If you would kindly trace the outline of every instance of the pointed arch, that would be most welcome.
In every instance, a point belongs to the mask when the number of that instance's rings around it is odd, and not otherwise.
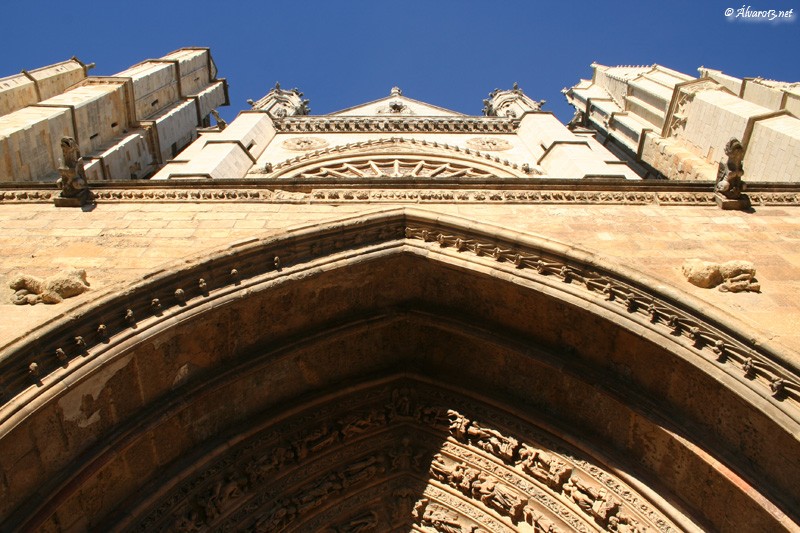
[[[0,443],[10,452],[1,459],[25,467],[25,479],[7,479],[3,528],[92,527],[196,528],[227,523],[245,527],[311,528],[315,520],[338,526],[377,520],[388,528],[434,528],[451,520],[457,527],[513,531],[548,522],[563,529],[611,529],[623,525],[661,529],[795,527],[798,465],[782,458],[799,456],[797,372],[778,352],[738,323],[644,276],[556,242],[455,218],[402,209],[343,219],[236,246],[155,274],[124,291],[92,302],[17,345],[0,364],[5,396],[0,415]],[[392,509],[370,516],[367,495],[398,492],[412,500],[393,523]],[[30,354],[53,353],[61,347],[68,360],[40,360],[38,376],[29,375]],[[34,441],[31,450],[19,445],[27,435]],[[403,450],[405,438],[421,450]]]

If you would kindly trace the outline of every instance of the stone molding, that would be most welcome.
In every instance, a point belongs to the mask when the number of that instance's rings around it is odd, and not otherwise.
[[[93,192],[101,210],[102,203],[203,202],[292,203],[365,203],[418,204],[422,203],[521,204],[634,205],[662,205],[715,206],[715,198],[710,185],[707,192],[695,190],[681,191],[660,190],[646,191],[647,187],[620,191],[593,189],[583,182],[574,188],[554,188],[534,187],[523,189],[493,188],[491,183],[486,188],[412,187],[397,188],[384,186],[370,187],[358,182],[347,188],[338,183],[319,183],[326,180],[308,180],[308,186],[313,187],[310,192],[292,190],[294,183],[256,187],[248,186],[230,186],[220,183],[210,186],[207,181],[197,187],[183,187],[172,182],[173,187],[120,187],[108,186],[98,189],[93,183]],[[0,204],[52,204],[53,198],[59,195],[57,191],[23,188],[0,190]],[[752,206],[800,206],[800,192],[782,191],[751,192],[747,190]]]
[[[0,362],[0,425],[12,417],[30,401],[91,360],[96,350],[102,351],[207,302],[228,297],[260,282],[265,276],[280,277],[302,270],[309,261],[339,253],[357,253],[360,249],[375,245],[399,247],[410,245],[426,249],[431,254],[456,254],[464,259],[511,276],[531,277],[555,292],[580,298],[595,308],[610,311],[621,325],[635,325],[650,330],[674,347],[688,350],[692,357],[714,366],[796,421],[800,421],[800,378],[796,369],[765,340],[725,315],[718,315],[683,292],[660,288],[656,281],[618,266],[606,265],[599,258],[552,241],[469,222],[456,217],[440,216],[408,209],[396,209],[322,226],[314,226],[277,237],[257,239],[227,248],[210,257],[188,264],[183,261],[123,290],[83,304],[65,316],[7,346]],[[271,261],[247,259],[254,257],[273,257]]]

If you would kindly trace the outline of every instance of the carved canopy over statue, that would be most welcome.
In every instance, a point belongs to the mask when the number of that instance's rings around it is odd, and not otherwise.
[[[61,190],[60,198],[75,199],[78,201],[69,203],[69,205],[86,205],[94,203],[94,196],[88,187],[84,166],[84,161],[81,156],[78,144],[73,137],[62,137],[60,144],[63,156],[61,165],[58,170],[61,177],[56,182]],[[63,203],[56,202],[56,205],[68,205],[68,203]]]

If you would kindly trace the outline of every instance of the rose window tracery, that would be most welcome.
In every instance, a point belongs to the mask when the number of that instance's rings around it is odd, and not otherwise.
[[[421,178],[489,177],[493,174],[485,170],[454,162],[412,158],[389,158],[385,159],[372,159],[353,161],[338,162],[320,166],[300,173],[298,177],[307,178]]]

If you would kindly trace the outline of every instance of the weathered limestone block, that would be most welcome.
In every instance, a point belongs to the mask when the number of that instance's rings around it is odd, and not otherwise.
[[[43,303],[50,304],[60,303],[63,299],[73,297],[89,290],[89,284],[86,279],[86,272],[82,269],[69,269],[44,279],[33,276],[22,274],[15,276],[8,285],[16,292],[12,297],[12,302],[18,305]]]
[[[741,292],[745,291],[760,292],[760,285],[755,278],[755,267],[751,262],[740,260],[735,260],[722,263],[717,263],[695,259],[689,259],[682,265],[682,272],[689,282],[701,288],[712,288],[718,286],[720,291],[727,292]]]

